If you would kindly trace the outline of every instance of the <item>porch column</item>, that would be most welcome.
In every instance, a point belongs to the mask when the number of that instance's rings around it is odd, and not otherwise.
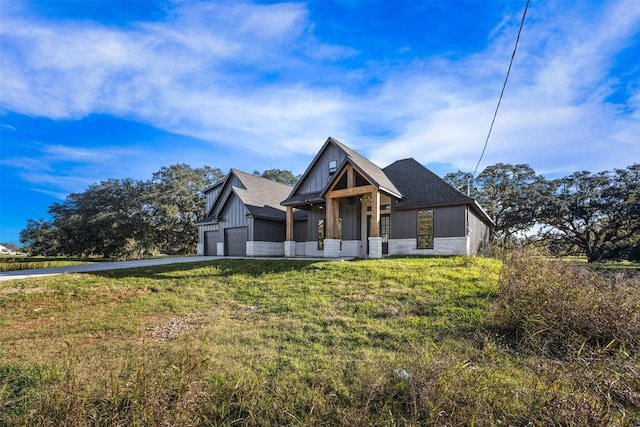
[[[294,257],[295,255],[294,225],[293,206],[287,206],[286,215],[286,240],[284,243],[284,257]]]
[[[289,241],[293,241],[294,239],[294,225],[293,206],[287,206],[286,213],[286,240]]]
[[[339,198],[326,198],[325,229],[324,252],[324,257],[333,258],[340,256],[340,241],[338,237],[339,209]]]
[[[380,235],[380,193],[376,190],[371,193],[371,234],[369,238],[369,258],[382,258],[382,238]]]

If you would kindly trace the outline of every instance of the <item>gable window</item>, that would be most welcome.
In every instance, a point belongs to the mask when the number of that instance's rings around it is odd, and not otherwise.
[[[334,174],[336,171],[337,173],[337,160],[330,160],[328,163],[329,174]]]
[[[422,210],[417,212],[417,249],[434,249],[433,216],[433,210]]]

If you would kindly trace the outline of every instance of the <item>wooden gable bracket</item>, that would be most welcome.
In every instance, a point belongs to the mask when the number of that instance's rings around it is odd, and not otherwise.
[[[378,188],[372,184],[356,187],[355,185],[356,181],[355,174],[356,172],[351,163],[347,163],[336,177],[331,185],[325,195],[325,199],[344,198],[356,196],[371,193],[378,190]],[[347,179],[347,188],[336,190],[334,188],[346,173]]]
[[[356,186],[355,170],[351,164],[347,163],[336,177],[333,183],[329,188],[325,195],[326,203],[326,237],[329,239],[338,239],[339,205],[339,199],[370,194],[372,199],[372,208],[371,237],[380,237],[380,230],[379,226],[380,218],[380,193],[378,187],[370,183],[364,186]],[[335,190],[335,187],[346,173],[347,179],[347,188],[343,189]]]

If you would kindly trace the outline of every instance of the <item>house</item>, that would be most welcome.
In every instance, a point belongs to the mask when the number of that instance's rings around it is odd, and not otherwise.
[[[15,255],[19,254],[19,253],[12,249],[6,247],[2,245],[0,245],[0,254],[7,255]]]
[[[275,183],[234,170],[223,180],[206,191],[208,217],[198,222],[200,233],[198,254],[259,256],[356,257],[379,258],[386,255],[459,255],[476,254],[487,245],[492,221],[475,200],[458,191],[414,159],[399,160],[382,169],[334,138],[328,138],[294,188]]]
[[[284,256],[284,246],[286,209],[279,203],[289,196],[292,187],[234,169],[231,169],[225,178],[205,190],[207,216],[197,222],[199,237],[197,251],[198,255],[239,256]],[[299,215],[305,215],[301,211]]]

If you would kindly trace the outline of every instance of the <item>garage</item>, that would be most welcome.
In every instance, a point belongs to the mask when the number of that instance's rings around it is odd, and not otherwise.
[[[217,243],[221,242],[220,233],[219,231],[209,231],[204,233],[204,255],[209,256],[217,256]]]
[[[238,227],[236,228],[228,228],[224,230],[224,237],[225,255],[230,256],[246,256],[247,228],[248,227]]]

